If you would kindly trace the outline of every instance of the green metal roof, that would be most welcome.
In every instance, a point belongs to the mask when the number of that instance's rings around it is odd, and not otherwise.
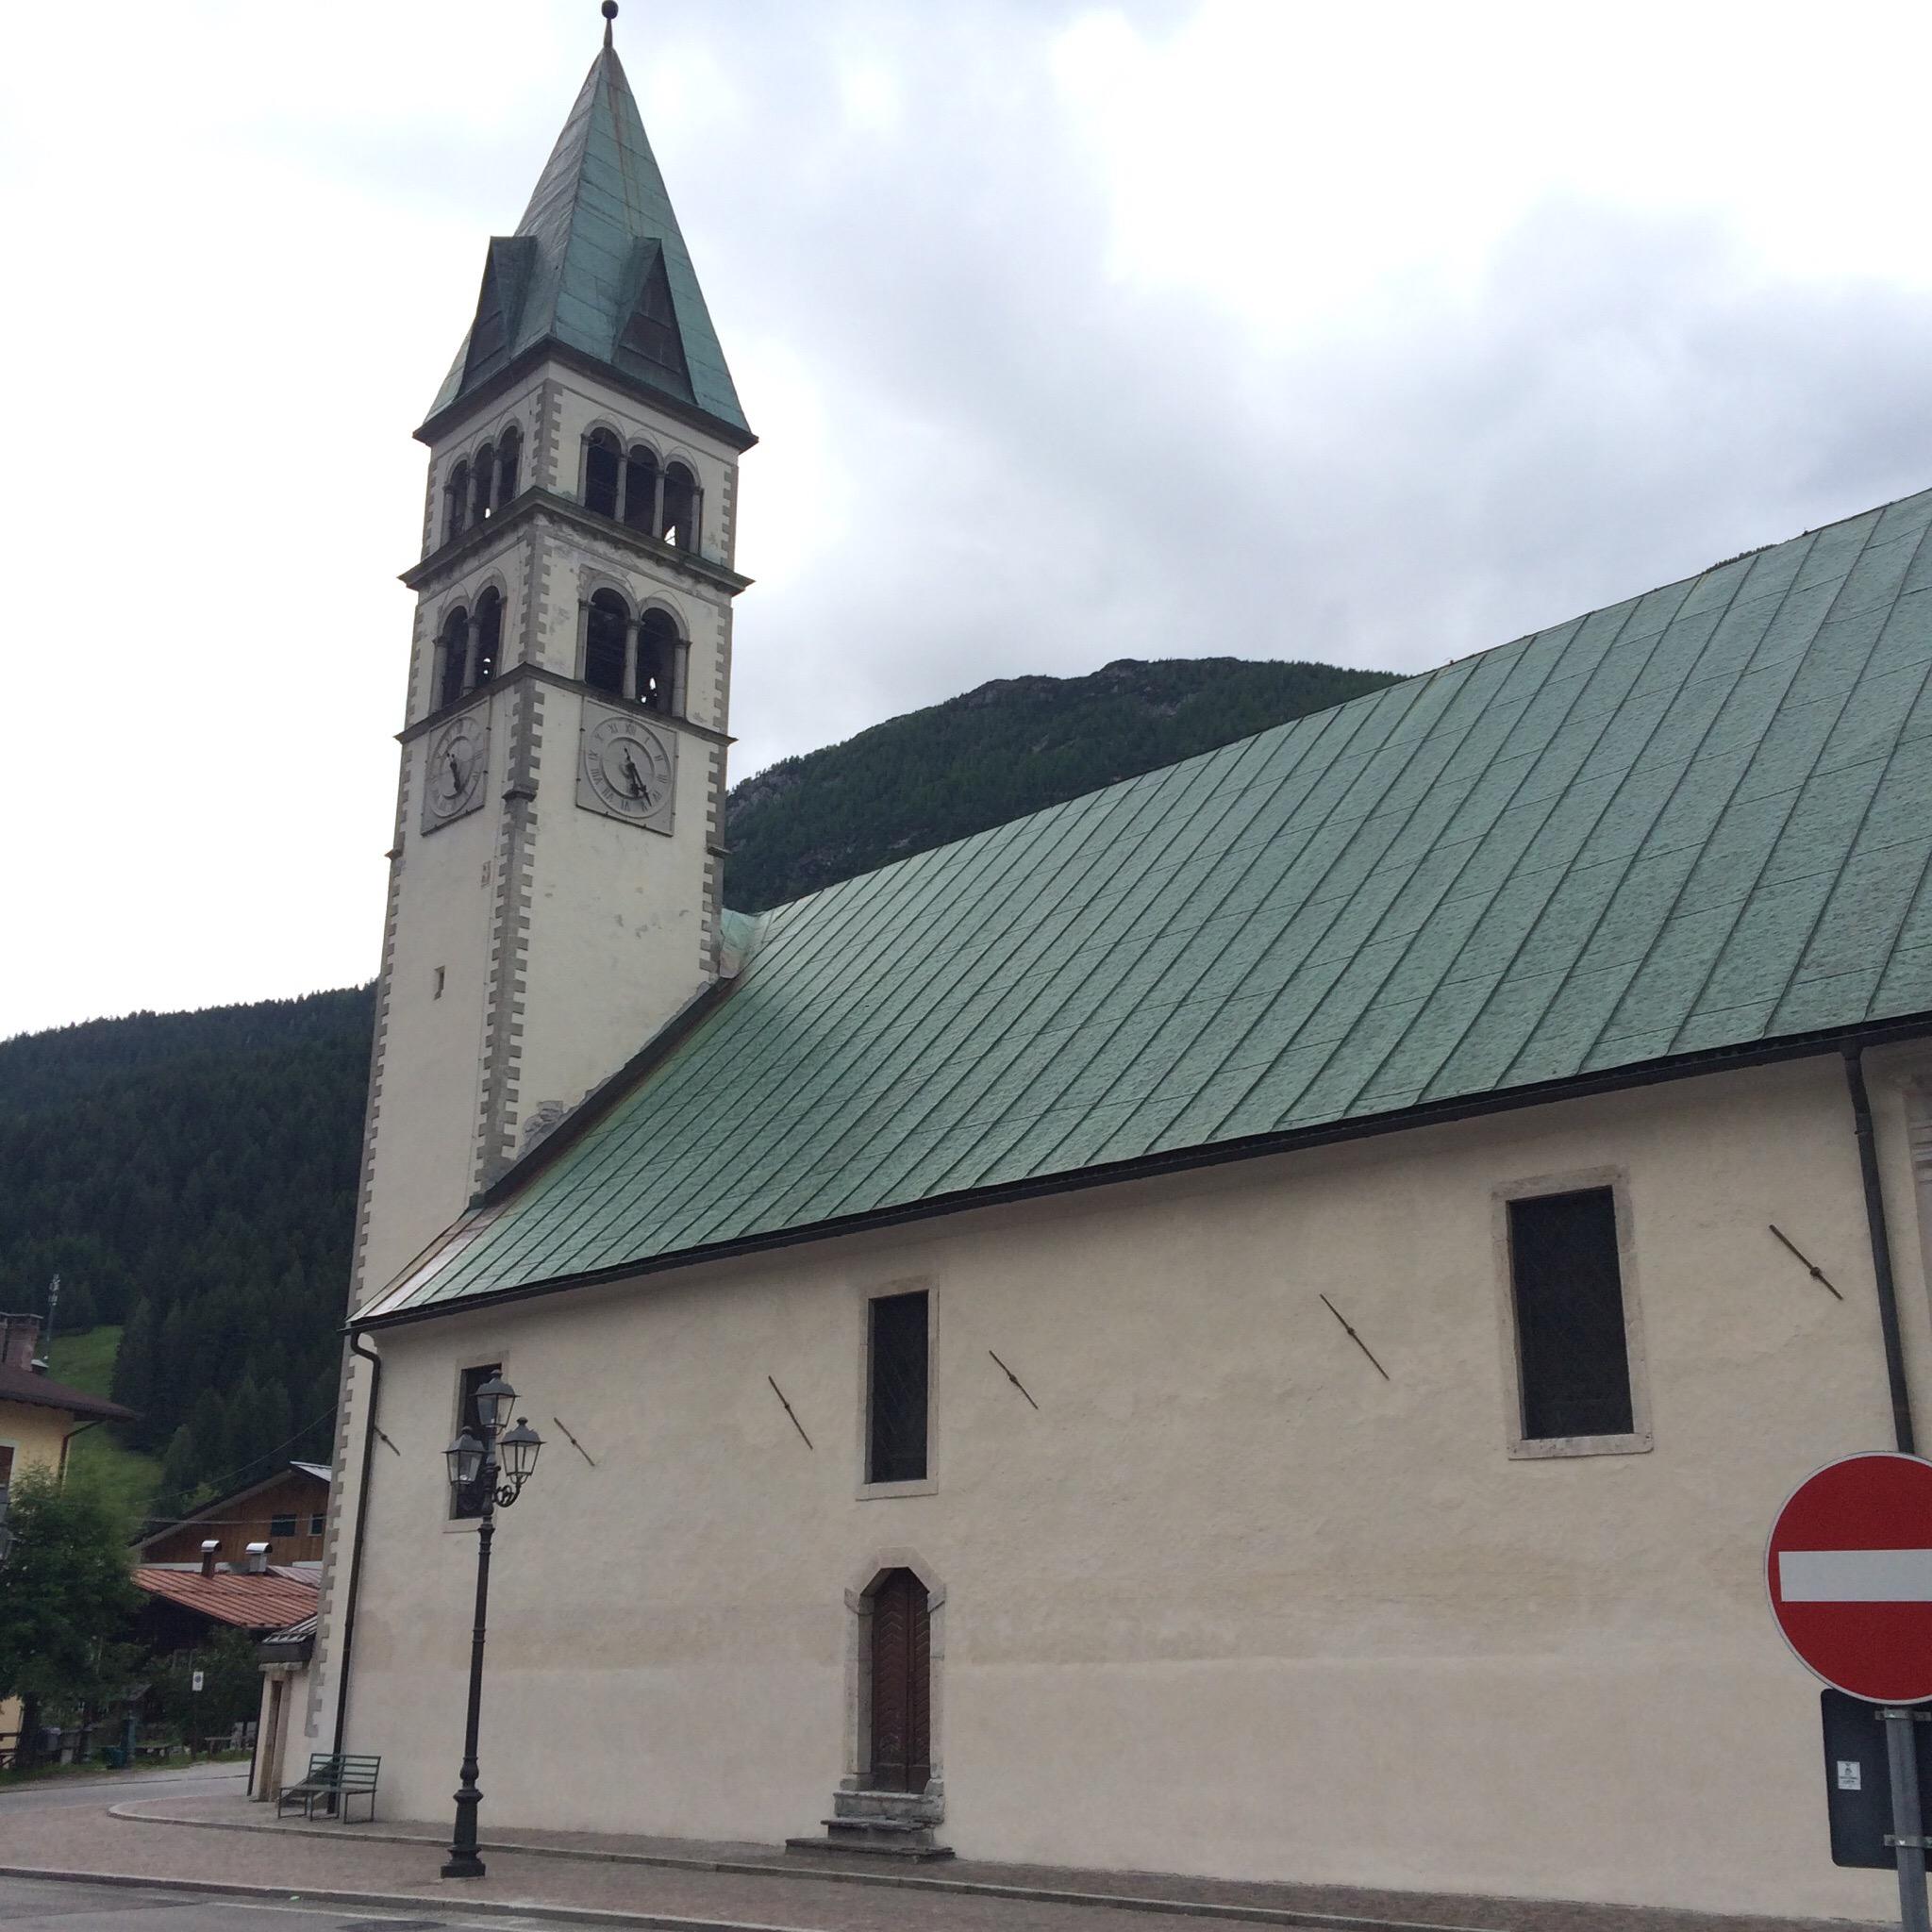
[[[665,1257],[1179,1150],[1402,1116],[1406,1110],[1932,1010],[1932,493],[1928,491],[1270,731],[854,879],[763,915],[747,967],[717,1009],[591,1126],[449,1241],[440,1260],[369,1311],[374,1315]]]
[[[743,433],[750,433],[631,90],[614,48],[605,46],[591,67],[514,237],[492,240],[475,323],[429,413],[432,418],[536,344],[550,341],[581,352]],[[669,288],[684,368],[645,358],[622,341],[634,309],[659,266]],[[484,323],[493,302],[502,315],[501,341]]]

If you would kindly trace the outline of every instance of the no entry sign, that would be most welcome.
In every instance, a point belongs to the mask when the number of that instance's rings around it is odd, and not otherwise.
[[[1890,1706],[1932,1702],[1932,1462],[1893,1452],[1849,1457],[1821,1468],[1797,1487],[1777,1515],[1766,1552],[1767,1583],[1773,1611],[1789,1644],[1801,1660],[1826,1683],[1857,1698]]]

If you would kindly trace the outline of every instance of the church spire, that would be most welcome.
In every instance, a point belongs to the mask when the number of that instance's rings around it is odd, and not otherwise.
[[[548,351],[583,360],[701,419],[741,447],[752,440],[675,216],[612,38],[615,0],[604,0],[605,39],[514,235],[491,240],[474,324],[424,427],[510,369]]]

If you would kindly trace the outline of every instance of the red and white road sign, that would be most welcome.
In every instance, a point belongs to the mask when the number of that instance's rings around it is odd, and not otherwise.
[[[1766,1550],[1766,1578],[1773,1613],[1794,1654],[1824,1682],[1858,1699],[1900,1705],[1932,1702],[1932,1461],[1894,1453],[1869,1453],[1827,1463],[1799,1485],[1778,1511]]]

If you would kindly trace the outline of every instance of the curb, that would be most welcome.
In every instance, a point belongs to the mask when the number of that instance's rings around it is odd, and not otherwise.
[[[1493,1928],[1330,1913],[1308,1909],[1181,1900],[1132,1894],[1094,1893],[908,1874],[779,1866],[759,1862],[543,1845],[491,1840],[479,1842],[480,1853],[688,1870],[725,1874],[906,1889],[1018,1902],[1173,1915],[1307,1929],[1311,1932],[1493,1932]],[[343,1834],[331,1828],[234,1821],[158,1817],[131,1808],[139,1800],[108,1807],[108,1815],[120,1821],[217,1830],[342,1840]],[[360,1830],[353,1841],[441,1848],[441,1840],[415,1834]],[[735,1925],[740,1922],[650,1918],[632,1921],[620,1917],[619,1922],[672,1925]],[[521,1908],[540,1913],[552,1908],[534,1906]],[[780,1928],[758,1928],[758,1932],[780,1932]]]
[[[304,1890],[225,1881],[153,1878],[128,1874],[0,1864],[0,1877],[95,1885],[135,1890],[157,1890],[215,1896],[262,1898],[320,1906],[422,1909],[440,1901],[424,1893],[395,1893],[328,1889]],[[459,1905],[462,1914],[475,1917],[541,1918],[563,1922],[617,1927],[649,1928],[649,1932],[801,1932],[801,1928],[748,1922],[526,1902],[470,1899]]]
[[[355,1828],[352,1835],[333,1825],[174,1817],[137,1808],[142,1804],[168,1801],[133,1799],[108,1807],[108,1815],[119,1821],[282,1837],[300,1836],[341,1842],[368,1842],[443,1848],[443,1838],[416,1833]],[[533,1844],[505,1840],[479,1840],[478,1852],[662,1867],[713,1873],[774,1874],[774,1868],[761,1863],[707,1858],[687,1856]],[[801,1871],[795,1874],[780,1868],[774,1875],[834,1878],[847,1875],[841,1873]],[[856,1874],[855,1882],[875,1882],[875,1874]]]

